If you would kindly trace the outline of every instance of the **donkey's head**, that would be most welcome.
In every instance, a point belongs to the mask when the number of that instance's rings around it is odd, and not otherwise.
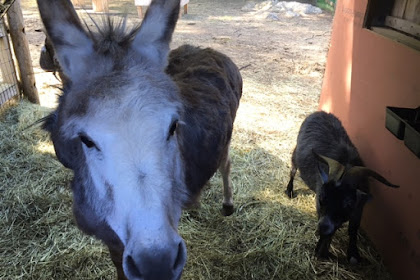
[[[48,35],[52,42],[62,70],[68,81],[61,96],[58,109],[46,119],[45,127],[50,131],[57,156],[62,163],[74,171],[74,177],[72,185],[74,196],[74,212],[79,226],[87,233],[96,235],[109,246],[115,263],[121,275],[121,260],[125,276],[130,279],[179,279],[186,261],[186,246],[177,231],[182,206],[188,198],[183,176],[183,167],[177,141],[177,125],[182,119],[182,108],[177,87],[164,72],[171,38],[179,12],[179,1],[156,0],[152,2],[141,26],[125,33],[125,21],[115,24],[109,19],[105,21],[105,27],[98,28],[97,32],[85,30],[69,0],[38,0],[39,10]]]

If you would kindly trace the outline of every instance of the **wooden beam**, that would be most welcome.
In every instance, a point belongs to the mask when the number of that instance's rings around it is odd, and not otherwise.
[[[388,38],[394,41],[398,42],[418,51],[420,51],[420,40],[415,39],[400,32],[389,28],[383,27],[371,27],[372,31],[383,36]]]
[[[414,23],[407,20],[402,19],[390,16],[387,16],[385,20],[385,25],[391,27],[395,29],[409,34],[412,35],[417,38],[420,38],[420,25]]]
[[[34,103],[39,104],[39,99],[38,92],[36,87],[35,78],[33,71],[32,60],[30,55],[29,46],[25,33],[24,22],[20,4],[22,0],[16,0],[12,6],[8,9],[7,16],[12,43],[18,66],[18,70],[21,82],[22,89],[24,94],[28,99],[30,101]]]

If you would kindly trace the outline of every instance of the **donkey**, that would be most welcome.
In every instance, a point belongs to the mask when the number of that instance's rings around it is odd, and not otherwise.
[[[186,246],[177,229],[182,209],[195,204],[204,185],[219,168],[222,175],[224,195],[223,208],[226,215],[233,213],[233,205],[230,181],[230,166],[229,149],[234,121],[242,92],[242,78],[236,65],[226,56],[214,50],[188,46],[183,46],[169,53],[169,45],[179,14],[179,0],[156,0],[152,2],[140,26],[127,31],[125,19],[115,23],[109,16],[98,30],[85,30],[72,5],[70,0],[38,0],[39,11],[47,34],[53,45],[61,68],[67,79],[57,109],[45,118],[43,126],[50,134],[58,160],[74,173],[72,182],[73,210],[76,221],[81,230],[102,240],[109,248],[112,260],[117,269],[118,279],[180,279],[186,260]]]

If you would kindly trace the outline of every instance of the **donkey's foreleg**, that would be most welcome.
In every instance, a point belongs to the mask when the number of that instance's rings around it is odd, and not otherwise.
[[[231,163],[229,153],[229,148],[228,148],[219,167],[219,171],[221,172],[223,180],[223,197],[224,195],[223,203],[223,207],[222,212],[224,216],[228,216],[232,214],[234,210],[233,204],[232,191],[231,185],[230,174]]]
[[[111,258],[116,268],[117,272],[117,280],[127,280],[124,273],[122,263],[122,251],[113,249],[111,247],[107,247],[109,248]]]

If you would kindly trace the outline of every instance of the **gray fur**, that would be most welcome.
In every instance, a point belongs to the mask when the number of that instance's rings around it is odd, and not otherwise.
[[[229,147],[235,117],[242,91],[242,78],[236,65],[226,56],[216,51],[189,46],[182,46],[169,54],[169,45],[179,12],[179,1],[154,0],[150,6],[141,26],[126,32],[124,21],[115,23],[109,18],[98,25],[98,30],[84,30],[69,0],[37,0],[48,38],[54,47],[58,61],[57,69],[65,78],[58,108],[44,119],[44,128],[50,132],[58,160],[74,172],[72,187],[74,197],[73,210],[78,225],[85,233],[93,235],[102,240],[109,248],[119,279],[180,279],[186,260],[186,247],[177,230],[182,208],[194,204],[205,184],[218,169],[222,172],[224,185],[224,209],[226,214],[232,214],[232,194],[229,177],[230,170]]]

